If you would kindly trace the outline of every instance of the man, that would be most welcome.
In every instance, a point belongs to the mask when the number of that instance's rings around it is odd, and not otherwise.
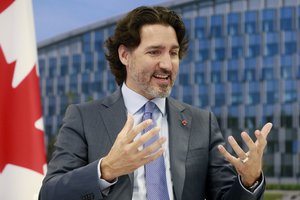
[[[238,157],[232,155],[223,147],[224,142],[216,120],[212,113],[191,106],[177,101],[169,97],[170,92],[176,78],[179,67],[179,61],[187,50],[187,41],[185,35],[185,28],[181,18],[174,12],[162,7],[140,7],[133,10],[118,23],[114,35],[107,40],[106,45],[108,50],[107,57],[112,71],[120,88],[114,93],[104,99],[78,105],[71,105],[68,109],[56,143],[56,149],[48,166],[48,172],[43,183],[40,195],[41,200],[56,199],[119,199],[123,200],[138,199],[175,199],[179,200],[194,199],[217,199],[238,200],[262,199],[265,184],[262,172],[262,158],[267,136],[273,124],[268,123],[262,129],[255,132],[257,139],[254,143],[245,131],[241,135],[249,149],[246,153],[236,142],[233,137],[229,137],[229,142]],[[234,173],[234,167],[239,174]]]

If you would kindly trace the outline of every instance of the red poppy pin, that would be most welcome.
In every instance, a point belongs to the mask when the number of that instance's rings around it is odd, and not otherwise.
[[[189,123],[185,120],[182,120],[181,123],[184,127],[185,126]]]

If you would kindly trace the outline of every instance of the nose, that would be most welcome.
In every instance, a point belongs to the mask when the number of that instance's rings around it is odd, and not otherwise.
[[[159,67],[163,69],[170,70],[171,70],[172,66],[172,60],[170,55],[168,54],[164,54],[161,58],[159,62]]]

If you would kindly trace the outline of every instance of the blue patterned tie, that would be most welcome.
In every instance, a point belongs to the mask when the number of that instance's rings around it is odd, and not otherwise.
[[[147,199],[150,200],[169,200],[169,198],[166,179],[166,172],[165,167],[164,160],[163,156],[160,156],[160,157],[153,161],[145,165],[146,186],[147,192]],[[155,127],[156,123],[154,119],[152,118],[152,114],[156,106],[154,102],[148,101],[145,105],[143,120],[150,119],[154,120],[153,121],[152,125],[151,125],[144,130],[144,133]],[[154,142],[159,138],[158,134],[149,140],[144,144],[144,148],[150,145]]]

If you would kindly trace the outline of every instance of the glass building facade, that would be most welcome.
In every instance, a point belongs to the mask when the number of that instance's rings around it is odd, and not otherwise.
[[[180,71],[171,95],[177,99],[202,108],[212,110],[217,117],[222,131],[225,137],[233,134],[242,145],[240,132],[246,129],[254,139],[253,131],[269,121],[273,123],[273,128],[268,138],[268,144],[264,158],[264,170],[269,182],[279,183],[300,183],[300,177],[300,80],[300,2],[295,0],[206,0],[202,1],[190,0],[182,1],[178,0],[163,4],[181,14],[186,26],[190,43],[187,56],[181,61]],[[113,33],[115,25],[119,17],[117,17],[78,29],[43,42],[39,44],[38,52],[45,130],[49,139],[58,133],[67,104],[92,100],[101,98],[113,92],[117,87],[105,58],[103,44],[107,37]]]

